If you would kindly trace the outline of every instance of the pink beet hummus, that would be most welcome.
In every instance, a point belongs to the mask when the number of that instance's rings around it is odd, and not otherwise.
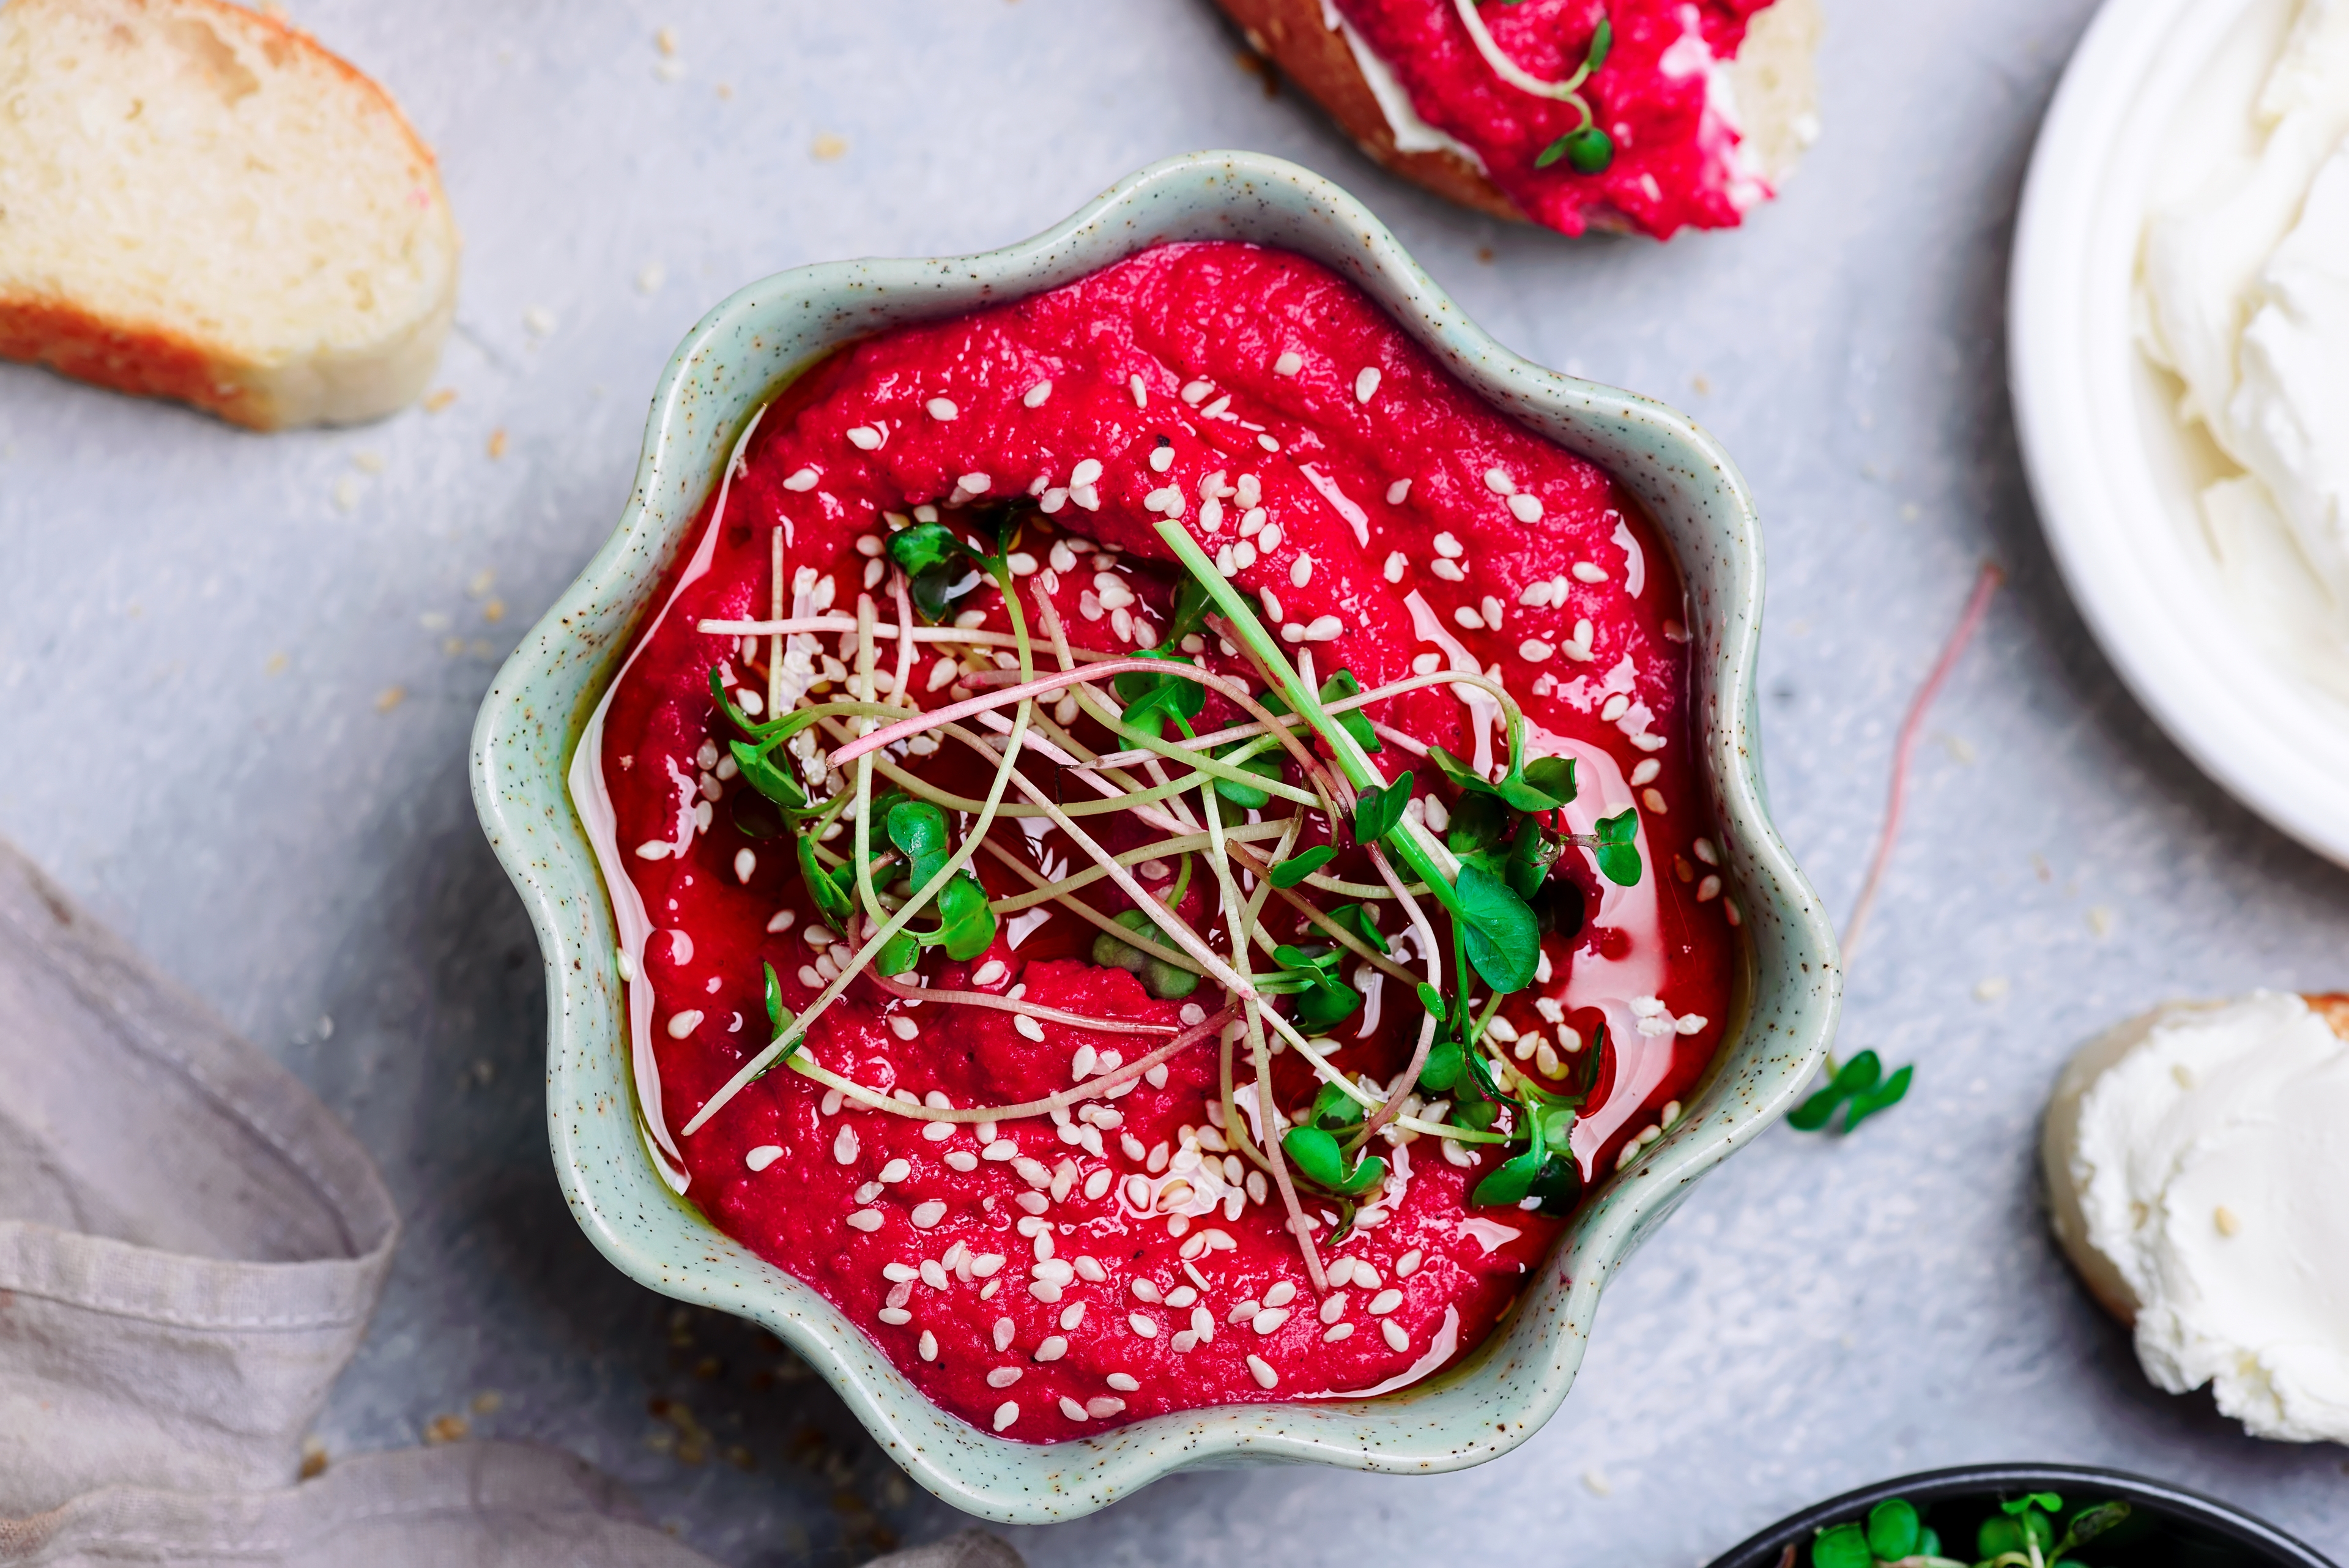
[[[1636,887],[1609,885],[1578,849],[1560,862],[1588,913],[1543,940],[1540,980],[1500,1003],[1495,1058],[1563,1083],[1604,1034],[1570,1156],[1595,1185],[1689,1093],[1721,1045],[1738,949],[1693,749],[1686,613],[1671,556],[1627,491],[1603,470],[1526,431],[1470,394],[1357,290],[1299,256],[1239,244],[1166,245],[1022,302],[864,340],[808,371],[772,402],[663,586],[595,735],[615,898],[623,909],[648,1145],[715,1224],[833,1302],[939,1407],[1006,1438],[1050,1442],[1199,1406],[1366,1394],[1426,1376],[1482,1341],[1541,1266],[1560,1217],[1467,1201],[1501,1151],[1394,1127],[1372,1137],[1392,1171],[1353,1213],[1304,1198],[1324,1277],[1318,1291],[1269,1187],[1226,1137],[1213,1034],[1110,1095],[1018,1121],[929,1123],[879,1112],[781,1066],[750,1084],[690,1136],[680,1130],[769,1041],[762,965],[797,1013],[840,971],[850,944],[823,924],[784,839],[746,832],[710,675],[756,701],[780,639],[699,630],[771,616],[898,618],[885,540],[911,519],[1032,496],[1011,564],[1031,631],[1054,611],[1072,645],[1121,655],[1157,642],[1181,572],[1152,525],[1174,514],[1293,649],[1374,689],[1423,669],[1491,670],[1519,700],[1541,751],[1576,761],[1581,788],[1566,825],[1636,809],[1646,874]],[[1185,1000],[1154,998],[1133,971],[1094,963],[1096,927],[1046,901],[1004,917],[986,951],[961,961],[930,951],[912,996],[863,976],[810,1027],[802,1059],[887,1096],[959,1108],[1029,1102],[1133,1064],[1222,1005],[1212,982]],[[1374,705],[1384,775],[1413,767],[1438,821],[1457,800],[1409,743],[1489,763],[1497,739],[1453,690],[1432,686]],[[1423,1015],[1409,986],[1348,964],[1371,1003],[1320,1043],[1350,1077],[1400,1085]],[[997,680],[999,649],[930,642],[895,687],[895,644],[882,644],[882,701],[936,708]],[[997,899],[1086,864],[1061,832],[1032,815],[992,833],[1033,875],[985,853],[971,867]],[[814,701],[854,680],[854,632],[785,644],[790,687]],[[976,796],[988,771],[957,749],[898,745],[895,765]],[[1011,997],[1122,1025],[1095,1031],[918,997],[921,989]],[[1207,867],[1174,899],[1166,864],[1135,869],[1185,918],[1213,923]],[[1313,1069],[1293,1050],[1273,1059],[1274,1098],[1292,1116],[1315,1094]],[[1008,631],[1001,595],[981,585],[948,625]],[[1211,631],[1200,664],[1257,680]],[[1070,801],[1084,794],[1040,757],[1020,765]],[[1131,906],[1104,880],[1083,895],[1107,914]],[[1149,835],[1096,815],[1113,849]],[[1326,872],[1375,881],[1351,848]],[[1201,733],[1237,713],[1216,699],[1196,720]],[[1412,1096],[1423,1126],[1441,1096]]]

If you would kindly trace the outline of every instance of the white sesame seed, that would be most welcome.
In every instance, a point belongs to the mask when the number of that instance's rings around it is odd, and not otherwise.
[[[1202,1342],[1211,1342],[1214,1336],[1215,1320],[1212,1312],[1203,1304],[1193,1309],[1189,1322],[1189,1328],[1195,1340]]]
[[[1100,1396],[1088,1400],[1084,1407],[1087,1413],[1095,1418],[1107,1418],[1122,1413],[1126,1407],[1125,1401],[1110,1396]]]
[[[1409,1334],[1392,1318],[1381,1322],[1380,1328],[1382,1338],[1391,1349],[1399,1352],[1407,1351],[1410,1345]]]
[[[1097,1067],[1099,1059],[1096,1048],[1090,1044],[1081,1044],[1072,1055],[1071,1064],[1072,1079],[1079,1082],[1093,1075]]]
[[[1081,1422],[1088,1418],[1086,1407],[1072,1397],[1064,1396],[1058,1400],[1059,1409],[1065,1417],[1072,1421]]]
[[[1160,446],[1154,449],[1147,459],[1148,464],[1154,472],[1164,474],[1172,467],[1174,458],[1173,446]]]
[[[1263,1309],[1260,1302],[1251,1299],[1236,1304],[1227,1314],[1226,1322],[1234,1324],[1251,1320]]]
[[[905,1180],[911,1173],[911,1163],[903,1158],[888,1160],[877,1174],[876,1179],[885,1185]]]
[[[1000,1389],[1017,1383],[1024,1373],[1024,1368],[1014,1366],[994,1367],[988,1373],[986,1380],[989,1387]]]
[[[836,1161],[843,1165],[853,1165],[858,1158],[859,1141],[854,1127],[843,1125],[836,1137],[833,1146],[833,1152]]]
[[[951,400],[941,397],[930,400],[926,405],[926,410],[933,419],[942,421],[949,421],[957,418],[958,409]]]
[[[1277,1282],[1265,1292],[1262,1299],[1265,1305],[1270,1307],[1279,1307],[1287,1305],[1296,1298],[1296,1286],[1287,1280]]]
[[[869,427],[859,427],[850,429],[846,438],[860,450],[870,451],[877,449],[882,443],[882,437],[879,431]]]
[[[1139,373],[1133,373],[1129,379],[1129,389],[1137,408],[1145,408],[1147,401],[1147,389],[1143,378]]]
[[[983,1158],[992,1161],[1003,1161],[1016,1159],[1019,1152],[1018,1144],[1009,1139],[999,1138],[985,1145],[981,1152]]]
[[[1142,1277],[1135,1277],[1130,1282],[1129,1290],[1136,1299],[1152,1303],[1158,1303],[1163,1297],[1155,1282]]]
[[[1053,1335],[1044,1340],[1038,1347],[1032,1357],[1037,1363],[1048,1363],[1056,1361],[1066,1355],[1068,1348],[1068,1340],[1059,1335]]]
[[[1268,1335],[1278,1330],[1291,1315],[1288,1308],[1268,1308],[1257,1313],[1251,1320],[1251,1325],[1255,1332],[1261,1336]]]
[[[1260,551],[1268,553],[1278,549],[1282,537],[1281,532],[1277,524],[1268,524],[1257,535],[1257,545]]]
[[[1630,784],[1635,787],[1651,783],[1661,774],[1661,763],[1655,758],[1644,759],[1635,766],[1629,778]],[[1699,857],[1703,857],[1701,850]]]
[[[910,1015],[901,1013],[892,1015],[889,1020],[889,1026],[893,1034],[898,1039],[908,1041],[917,1037],[918,1026]]]
[[[1537,639],[1528,639],[1519,644],[1518,652],[1520,658],[1527,662],[1537,663],[1545,661],[1550,658],[1555,650],[1552,645]]]
[[[1132,1376],[1123,1372],[1112,1372],[1104,1376],[1104,1383],[1111,1388],[1126,1393],[1137,1392],[1141,1386],[1138,1380]]]
[[[932,1229],[944,1219],[948,1206],[942,1200],[932,1199],[917,1205],[911,1212],[909,1218],[915,1226],[921,1229]]]
[[[1572,575],[1578,580],[1587,584],[1596,584],[1609,580],[1607,571],[1592,563],[1579,560],[1571,566]]]
[[[1336,1343],[1350,1337],[1354,1331],[1355,1324],[1340,1322],[1328,1328],[1322,1336],[1324,1343]]]
[[[1431,567],[1435,576],[1445,581],[1462,582],[1466,580],[1466,574],[1455,561],[1440,557],[1431,563]]]
[[[1258,597],[1267,618],[1277,623],[1285,620],[1278,597],[1269,587],[1259,591]]]
[[[974,1277],[984,1279],[991,1277],[1000,1270],[1006,1260],[1003,1255],[988,1253],[973,1256],[970,1261],[970,1270]]]
[[[1030,409],[1039,407],[1050,398],[1052,389],[1053,382],[1048,379],[1037,383],[1025,393],[1022,400],[1024,405]]]
[[[1084,1316],[1085,1303],[1081,1302],[1072,1303],[1062,1312],[1059,1320],[1060,1326],[1065,1331],[1072,1331],[1079,1327]]]
[[[1247,1357],[1247,1364],[1251,1375],[1261,1388],[1268,1390],[1274,1388],[1278,1381],[1278,1375],[1272,1366],[1260,1357],[1252,1354]]]
[[[1257,440],[1259,446],[1268,452],[1278,452],[1280,449],[1280,444],[1277,439],[1268,433],[1258,433]]]
[[[998,1318],[992,1326],[992,1335],[994,1346],[999,1353],[1006,1349],[1011,1345],[1016,1333],[1016,1326],[1013,1321],[1007,1316]]]
[[[1485,629],[1485,624],[1476,607],[1463,605],[1454,609],[1454,618],[1456,624],[1464,629]]]
[[[1072,470],[1071,475],[1071,488],[1088,487],[1096,483],[1103,473],[1103,464],[1098,460],[1089,458],[1079,462]]]
[[[1127,1321],[1131,1332],[1139,1337],[1148,1339],[1156,1337],[1159,1329],[1155,1321],[1140,1311],[1130,1314]]]
[[[1402,1302],[1402,1293],[1399,1289],[1391,1288],[1379,1292],[1367,1304],[1366,1309],[1371,1315],[1384,1315],[1394,1311]]]
[[[1292,565],[1288,575],[1293,587],[1302,589],[1309,583],[1314,565],[1309,555],[1300,553]]]
[[[1642,792],[1642,803],[1650,812],[1658,815],[1668,815],[1668,806],[1664,796],[1657,790],[1650,786]]]
[[[917,1344],[917,1352],[924,1362],[936,1362],[938,1355],[938,1343],[933,1332],[925,1329]]]
[[[1507,503],[1509,510],[1518,522],[1528,524],[1539,521],[1544,513],[1543,503],[1537,497],[1524,492],[1510,495]]]
[[[911,1322],[912,1314],[902,1307],[884,1307],[875,1314],[881,1323],[893,1326],[901,1326]]]
[[[1610,723],[1620,718],[1630,708],[1630,698],[1626,693],[1618,692],[1609,698],[1600,711],[1601,720]]]
[[[819,472],[812,467],[802,467],[788,477],[783,483],[785,490],[796,493],[803,493],[813,488],[820,481]]]
[[[796,919],[796,912],[789,909],[777,910],[769,919],[765,928],[768,934],[779,934],[787,931]]]
[[[1008,976],[1008,968],[1000,960],[989,960],[971,975],[971,983],[981,988],[997,985]]]
[[[1333,615],[1323,615],[1317,618],[1304,628],[1303,639],[1309,642],[1321,642],[1334,640],[1344,633],[1344,626],[1340,618]]]
[[[1294,377],[1301,369],[1303,362],[1301,357],[1293,351],[1285,351],[1276,358],[1273,369],[1276,375],[1282,377]]]
[[[672,1039],[682,1040],[691,1034],[703,1020],[704,1014],[698,1010],[688,1010],[673,1014],[667,1022],[667,1032]]]
[[[992,487],[991,476],[984,472],[974,472],[961,476],[957,483],[957,488],[974,496],[986,494]]]
[[[866,1232],[877,1231],[884,1221],[884,1216],[877,1210],[864,1209],[850,1213],[844,1222],[854,1229]]]
[[[1484,482],[1489,490],[1505,496],[1514,493],[1516,488],[1514,480],[1505,470],[1496,466],[1487,470],[1484,475]]]
[[[1358,402],[1367,403],[1376,392],[1381,378],[1381,371],[1377,367],[1365,367],[1357,375],[1354,385],[1354,390]]]
[[[1394,1271],[1397,1278],[1407,1278],[1416,1272],[1422,1264],[1423,1257],[1421,1250],[1414,1248],[1405,1253],[1396,1261]]]
[[[1001,1432],[1016,1422],[1020,1413],[1019,1405],[1015,1402],[1007,1400],[997,1407],[992,1417],[992,1427],[995,1431]]]
[[[1040,1021],[1029,1014],[1021,1013],[1014,1015],[1014,1029],[1024,1037],[1031,1041],[1040,1043],[1045,1039],[1045,1032]]]
[[[779,1145],[763,1145],[750,1149],[744,1158],[747,1168],[754,1172],[763,1171],[781,1157],[783,1150]]]
[[[1433,545],[1439,555],[1444,557],[1456,559],[1464,555],[1464,548],[1452,533],[1445,531],[1437,533],[1433,541]]]

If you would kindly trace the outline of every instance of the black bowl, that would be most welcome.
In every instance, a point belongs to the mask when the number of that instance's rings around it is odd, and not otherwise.
[[[1977,1524],[2004,1500],[2037,1490],[2058,1493],[2068,1507],[2113,1500],[2129,1502],[2134,1513],[2130,1522],[2085,1549],[2082,1555],[2097,1568],[2336,1568],[2328,1559],[2287,1534],[2229,1505],[2164,1482],[2093,1467],[2002,1463],[1952,1468],[1879,1482],[1814,1506],[1767,1528],[1714,1561],[1709,1568],[1779,1568],[1792,1546],[1794,1568],[1809,1568],[1808,1544],[1820,1529],[1838,1522],[1862,1521],[1874,1504],[1899,1496],[1916,1505],[1952,1554],[1969,1558]]]

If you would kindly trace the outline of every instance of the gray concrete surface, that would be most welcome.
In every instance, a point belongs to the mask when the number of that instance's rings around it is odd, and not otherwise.
[[[1920,1065],[1909,1103],[1843,1145],[1774,1131],[1713,1177],[1614,1283],[1580,1382],[1561,1416],[1515,1456],[1469,1474],[1413,1481],[1292,1469],[1181,1477],[1087,1521],[1016,1535],[1035,1564],[1492,1561],[1695,1564],[1796,1505],[1888,1473],[1967,1459],[2104,1460],[2210,1490],[2349,1555],[2349,1450],[2251,1442],[2197,1397],[2156,1394],[2050,1248],[2031,1174],[2036,1110],[2063,1054],[2106,1023],[2168,996],[2348,981],[2349,881],[2252,819],[2187,764],[2118,686],[2054,576],[2020,475],[2002,379],[2004,255],[2031,136],[2090,0],[1829,0],[1822,141],[1784,200],[1730,234],[1574,244],[1453,212],[1376,172],[1292,96],[1268,98],[1216,16],[1195,0],[783,3],[296,0],[296,19],[389,84],[440,154],[467,243],[461,320],[440,376],[457,401],[361,431],[259,438],[11,367],[0,376],[0,830],[305,1077],[384,1165],[409,1227],[381,1320],[321,1425],[333,1452],[417,1442],[437,1418],[569,1446],[628,1480],[657,1518],[732,1564],[853,1562],[885,1532],[924,1540],[955,1523],[866,1446],[834,1400],[740,1326],[672,1309],[610,1272],[572,1227],[551,1180],[539,1102],[542,996],[529,928],[476,830],[463,777],[467,726],[495,665],[616,521],[655,376],[689,321],[740,282],[800,262],[977,250],[1039,230],[1125,170],[1183,148],[1244,145],[1300,160],[1361,194],[1476,318],[1530,357],[1680,402],[1737,453],[1765,508],[1771,566],[1765,702],[1770,777],[1785,836],[1835,908],[1848,906],[1877,822],[1894,725],[1986,556],[2013,576],[1930,725],[1907,837],[1851,986],[1845,1040]]]

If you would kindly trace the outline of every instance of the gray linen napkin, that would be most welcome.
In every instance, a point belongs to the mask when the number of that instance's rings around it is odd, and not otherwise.
[[[321,1478],[297,1483],[300,1444],[376,1308],[399,1228],[389,1195],[364,1149],[303,1085],[75,906],[12,846],[0,840],[0,1563],[355,1568],[410,1564],[685,1568],[708,1562],[646,1521],[623,1491],[574,1456],[531,1444],[470,1443],[345,1459]],[[891,1568],[1019,1568],[1019,1558],[997,1538],[968,1532],[883,1561]]]

